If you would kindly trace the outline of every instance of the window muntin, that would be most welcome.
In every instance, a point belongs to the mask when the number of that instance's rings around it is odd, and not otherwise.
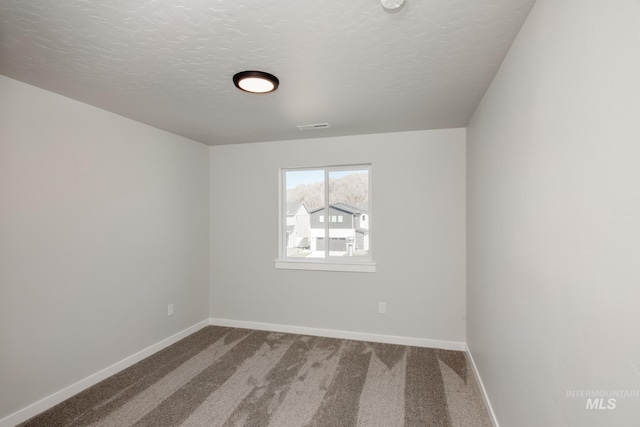
[[[347,262],[347,263],[371,261],[371,249],[370,226],[371,222],[370,193],[371,169],[370,165],[328,167],[282,170],[282,208],[285,213],[281,219],[284,226],[282,232],[281,259],[316,261]],[[296,211],[295,224],[289,219],[292,211]]]

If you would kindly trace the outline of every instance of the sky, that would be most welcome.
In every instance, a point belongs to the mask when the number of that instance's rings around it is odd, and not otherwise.
[[[324,170],[305,170],[301,171],[286,171],[286,188],[291,189],[303,184],[307,184],[315,182],[323,182],[324,178]]]

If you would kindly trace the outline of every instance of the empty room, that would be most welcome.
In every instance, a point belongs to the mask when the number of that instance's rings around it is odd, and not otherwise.
[[[245,426],[640,427],[640,0],[230,0],[82,0],[0,0],[0,426]]]

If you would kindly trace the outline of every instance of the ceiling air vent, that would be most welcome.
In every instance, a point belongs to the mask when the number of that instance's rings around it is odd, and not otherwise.
[[[295,126],[301,131],[316,130],[329,128],[331,126],[327,123],[320,123],[316,124],[300,125]]]

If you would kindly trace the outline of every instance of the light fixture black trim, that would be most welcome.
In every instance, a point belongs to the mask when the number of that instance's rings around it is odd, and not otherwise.
[[[275,76],[269,73],[261,71],[251,70],[243,71],[238,73],[233,76],[233,81],[235,86],[239,89],[246,92],[256,94],[270,93],[275,91],[279,85],[279,79]],[[270,90],[262,92],[246,90],[240,86],[241,81],[248,78],[255,78],[265,80],[269,82],[273,85],[273,88]]]

